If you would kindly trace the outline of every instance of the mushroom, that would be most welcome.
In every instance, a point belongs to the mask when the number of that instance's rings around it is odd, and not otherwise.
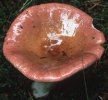
[[[38,98],[38,97],[42,97],[48,94],[51,86],[52,86],[54,82],[57,82],[63,80],[84,69],[91,65],[93,63],[100,58],[103,53],[104,49],[101,45],[105,42],[105,39],[103,33],[98,30],[94,27],[92,23],[93,21],[92,17],[91,17],[82,11],[77,8],[74,7],[66,4],[54,3],[50,3],[48,4],[43,4],[30,7],[23,11],[14,21],[8,31],[5,40],[3,48],[3,51],[6,58],[12,63],[14,67],[20,71],[23,74],[30,79],[36,81],[32,84],[33,92],[34,96]]]

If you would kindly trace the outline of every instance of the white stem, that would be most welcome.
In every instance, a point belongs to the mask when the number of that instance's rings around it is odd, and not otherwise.
[[[33,96],[36,98],[40,98],[48,95],[51,89],[54,85],[56,83],[51,83],[39,82],[35,82],[37,81],[33,82],[31,87],[32,87],[33,92]]]

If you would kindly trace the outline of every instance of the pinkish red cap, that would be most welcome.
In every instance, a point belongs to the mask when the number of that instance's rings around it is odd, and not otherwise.
[[[101,45],[105,42],[105,39],[103,33],[98,30],[94,27],[92,23],[93,19],[88,15],[82,11],[72,6],[64,4],[54,3],[50,3],[48,4],[44,4],[36,6],[33,6],[29,8],[24,11],[15,19],[7,33],[7,35],[5,39],[3,50],[6,57],[14,66],[16,68],[27,77],[32,80],[46,82],[53,82],[62,80],[89,66],[93,63],[100,58],[103,53],[104,49]]]

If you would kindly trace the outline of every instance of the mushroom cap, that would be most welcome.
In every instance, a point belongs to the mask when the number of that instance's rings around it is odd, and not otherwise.
[[[5,56],[14,66],[16,68],[27,77],[32,80],[36,81],[47,82],[54,82],[62,80],[76,73],[77,72],[86,68],[100,58],[103,53],[104,49],[101,45],[105,42],[105,39],[103,33],[98,30],[94,27],[92,23],[93,19],[88,15],[82,11],[72,6],[65,4],[54,3],[50,3],[48,4],[44,4],[33,6],[23,11],[14,21],[8,31],[5,40],[3,48],[3,51]]]

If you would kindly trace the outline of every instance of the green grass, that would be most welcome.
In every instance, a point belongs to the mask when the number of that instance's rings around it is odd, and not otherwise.
[[[108,100],[108,0],[1,0],[0,3],[0,100],[35,100],[32,95],[32,93],[30,89],[30,85],[32,81],[28,79],[24,76],[18,71],[7,61],[3,55],[2,47],[3,47],[4,38],[6,35],[7,30],[8,32],[9,27],[17,15],[23,11],[25,9],[30,6],[34,5],[38,5],[43,3],[56,2],[66,3],[74,6],[82,10],[92,16],[94,20],[93,22],[95,27],[100,30],[105,34],[106,39],[106,43],[103,45],[105,49],[105,52],[102,58],[91,67],[89,69],[85,70],[85,75],[87,86],[86,88],[87,90],[89,100]],[[84,77],[82,73],[83,72],[81,72],[76,75],[62,82],[58,83],[59,84],[55,87],[47,98],[46,100],[87,100],[86,98],[84,81]],[[107,94],[107,99],[105,99],[105,97]]]

